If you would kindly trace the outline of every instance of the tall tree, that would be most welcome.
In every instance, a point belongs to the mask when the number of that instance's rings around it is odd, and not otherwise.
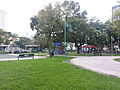
[[[46,8],[39,11],[37,15],[31,18],[32,22],[31,23],[31,28],[37,30],[37,34],[40,34],[38,35],[43,34],[47,39],[47,44],[49,49],[49,53],[50,53],[50,49],[52,44],[52,40],[55,35],[61,31],[58,31],[62,29],[60,29],[61,27],[60,26],[61,22],[60,17],[60,7],[57,5],[54,9],[53,7],[50,3]]]
[[[86,22],[87,22],[87,18],[86,17],[87,13],[86,11],[80,12],[80,6],[78,2],[70,1],[64,1],[63,5],[62,3],[63,11],[63,12],[65,16],[67,24],[71,25],[72,30],[70,32],[68,27],[67,29],[67,41],[70,42],[76,43],[75,44],[77,48],[77,54],[78,52],[79,54],[80,46],[84,44],[85,40],[85,38],[84,40],[86,33],[87,35],[87,29],[88,31],[87,26],[88,26]]]
[[[88,42],[89,44],[98,46],[102,52],[103,47],[107,45],[108,47],[109,41],[109,37],[108,32],[106,26],[106,24],[102,23],[100,20],[95,17],[94,17],[90,19],[88,23],[89,23],[89,27],[90,31],[89,34],[90,40]]]

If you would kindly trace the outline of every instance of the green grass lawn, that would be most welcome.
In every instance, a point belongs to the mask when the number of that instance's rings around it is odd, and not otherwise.
[[[0,90],[120,90],[120,79],[118,78],[111,77],[93,72],[74,66],[68,63],[64,63],[62,62],[66,59],[63,57],[52,57],[52,58],[33,60],[28,60],[12,61],[0,62]],[[71,58],[66,58],[69,59]]]
[[[118,58],[113,60],[118,61],[120,62],[120,58]]]

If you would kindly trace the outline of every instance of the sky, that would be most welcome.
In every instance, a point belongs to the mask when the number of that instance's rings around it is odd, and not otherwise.
[[[53,3],[57,1],[62,2],[65,0],[0,0],[0,10],[2,10],[6,12],[7,14],[7,26],[6,31],[18,34],[19,36],[32,37],[34,36],[35,32],[30,29],[30,18],[38,13],[39,11],[40,10],[44,8],[50,3]],[[87,17],[89,18],[94,17],[94,16],[98,18],[103,22],[104,22],[109,19],[111,18],[112,10],[111,12],[112,6],[119,4],[117,2],[117,0],[73,0],[79,2],[81,11],[82,11],[86,10],[88,14]]]

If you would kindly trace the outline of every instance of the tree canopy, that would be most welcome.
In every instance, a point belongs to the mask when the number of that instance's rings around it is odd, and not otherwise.
[[[120,21],[119,19],[112,22],[108,21],[104,23],[102,22],[98,19],[94,17],[90,19],[87,18],[87,11],[85,11],[81,12],[80,5],[78,2],[72,1],[68,1],[66,0],[62,3],[57,2],[55,5],[50,4],[43,9],[38,12],[39,13],[32,17],[31,16],[31,21],[30,25],[32,30],[36,30],[37,32],[35,35],[35,37],[38,41],[38,43],[44,46],[46,46],[50,49],[52,47],[52,43],[57,42],[64,42],[64,23],[66,20],[67,29],[66,27],[67,33],[67,42],[71,42],[74,43],[78,50],[78,54],[79,52],[80,46],[82,46],[84,44],[96,45],[98,47],[102,49],[105,45],[106,46],[110,47],[110,37],[112,36],[117,39],[119,36],[120,38]],[[119,10],[115,12],[116,17],[119,17],[120,15]],[[68,29],[71,28],[71,30]],[[46,41],[46,42],[43,41],[47,40]],[[42,42],[44,43],[41,43]]]

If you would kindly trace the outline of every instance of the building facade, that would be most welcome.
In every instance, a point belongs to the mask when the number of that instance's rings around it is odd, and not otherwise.
[[[112,21],[119,20],[120,20],[120,15],[117,15],[116,11],[120,10],[120,5],[116,5],[112,7]]]
[[[0,29],[2,29],[6,30],[7,27],[6,23],[7,25],[7,13],[5,11],[1,11],[0,9]]]

